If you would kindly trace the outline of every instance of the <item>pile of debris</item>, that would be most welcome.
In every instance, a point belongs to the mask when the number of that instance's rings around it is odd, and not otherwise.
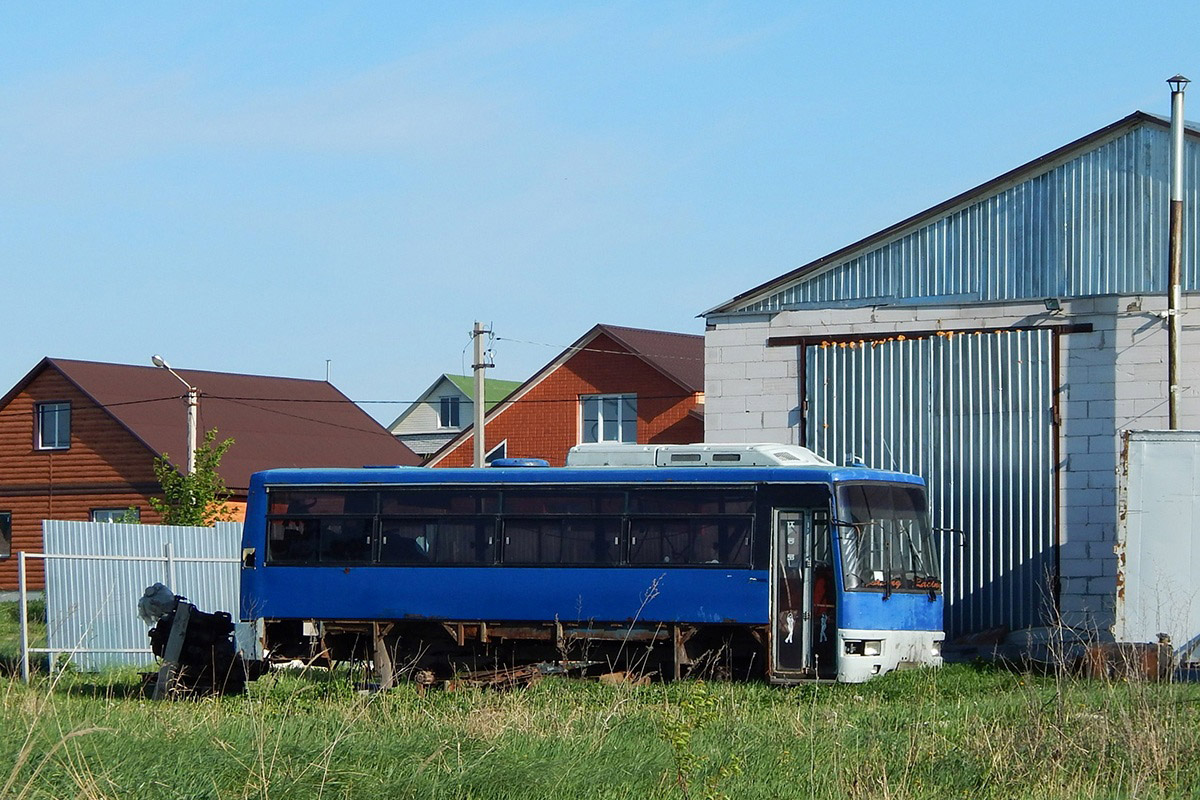
[[[1017,669],[1048,673],[1065,673],[1095,679],[1161,681],[1181,679],[1180,669],[1184,666],[1174,653],[1170,637],[1159,633],[1157,643],[1116,642],[1108,632],[1073,629],[1063,625],[1009,631],[1007,627],[999,627],[961,637],[942,649],[947,662],[989,661]]]
[[[154,655],[162,659],[162,666],[152,680],[154,700],[170,696],[197,696],[244,692],[246,681],[259,677],[262,661],[246,662],[237,650],[234,640],[234,622],[228,612],[205,613],[180,595],[175,595],[163,584],[157,583],[147,589],[138,604],[140,616],[148,623],[153,623],[149,636]]]

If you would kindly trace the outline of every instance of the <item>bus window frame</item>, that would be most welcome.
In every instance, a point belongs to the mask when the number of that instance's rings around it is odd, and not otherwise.
[[[264,566],[281,567],[359,566],[364,567],[512,567],[590,569],[659,568],[676,569],[765,570],[763,543],[770,543],[770,510],[782,503],[810,506],[831,503],[841,482],[803,481],[797,482],[761,481],[669,484],[658,482],[583,483],[579,484],[546,483],[515,486],[498,484],[398,484],[354,485],[281,484],[265,487],[266,498]],[[510,518],[539,517],[578,517],[614,518],[618,521],[616,561],[542,563],[506,560],[504,524],[509,517],[507,498],[520,495],[592,495],[621,496],[620,511],[580,515],[548,512],[543,515],[515,511]],[[475,525],[491,523],[489,556],[486,560],[444,562],[436,559],[436,546],[428,563],[384,561],[384,523],[407,519],[473,521]],[[371,561],[278,560],[271,555],[271,524],[281,519],[321,519],[329,517],[371,517]],[[693,529],[710,524],[744,524],[746,544],[729,548],[736,560],[635,561],[633,529],[639,521],[686,520]],[[373,492],[372,514],[308,514],[293,512],[271,513],[275,498],[288,493],[310,497],[326,493],[357,494]],[[473,514],[446,513],[438,515],[414,502],[412,515],[397,512],[395,505],[384,511],[387,496],[436,494],[444,498],[466,492],[476,493]],[[655,496],[675,502],[699,493],[718,493],[720,503],[743,503],[737,513],[722,514],[702,511],[637,511],[640,499]],[[320,541],[313,548],[319,555]]]

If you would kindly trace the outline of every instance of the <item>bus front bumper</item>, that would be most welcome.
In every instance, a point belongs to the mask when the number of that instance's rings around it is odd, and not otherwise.
[[[942,662],[941,647],[944,640],[944,632],[940,631],[851,630],[838,631],[838,681],[852,683],[863,682],[871,678],[894,670],[922,666],[940,666]]]

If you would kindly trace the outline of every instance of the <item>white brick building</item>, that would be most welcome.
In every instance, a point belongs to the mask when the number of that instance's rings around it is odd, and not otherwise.
[[[965,547],[946,547],[948,629],[952,635],[1002,625],[1014,628],[1036,625],[1060,611],[1069,623],[1109,628],[1117,589],[1115,545],[1121,430],[1167,426],[1167,336],[1164,318],[1167,250],[1168,126],[1165,120],[1139,112],[878,233],[742,294],[706,313],[706,441],[768,440],[803,443],[839,463],[850,453],[874,466],[916,472],[929,479],[934,524],[966,531]],[[1200,290],[1196,241],[1200,132],[1188,128],[1184,226],[1184,291]],[[1200,324],[1184,316],[1181,427],[1200,428],[1200,358]],[[1184,294],[1188,311],[1200,307],[1198,296]]]

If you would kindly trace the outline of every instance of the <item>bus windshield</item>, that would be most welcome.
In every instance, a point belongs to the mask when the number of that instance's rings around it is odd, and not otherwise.
[[[879,484],[845,484],[838,488],[839,518],[838,533],[842,554],[845,585],[848,590],[913,591],[933,592],[941,590],[940,561],[929,526],[925,493],[920,487]]]

